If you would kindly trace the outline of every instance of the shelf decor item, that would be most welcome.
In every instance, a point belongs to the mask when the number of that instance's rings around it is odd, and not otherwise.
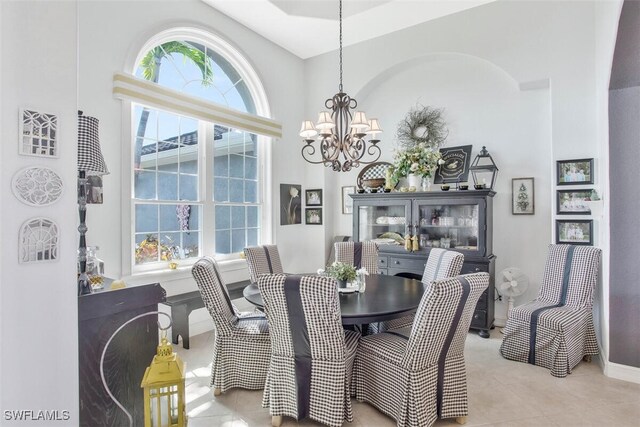
[[[594,158],[589,158],[587,159],[561,160],[557,161],[557,185],[579,185],[594,184]]]
[[[593,220],[556,220],[556,243],[559,244],[584,245],[593,245]]]
[[[12,181],[12,189],[15,196],[22,202],[30,206],[48,206],[60,199],[63,192],[63,182],[60,176],[54,170],[44,167],[26,167],[15,174]]]
[[[512,215],[531,215],[535,214],[535,200],[534,177],[528,177],[524,178],[512,178]]]
[[[394,152],[394,176],[396,180],[405,177],[408,179],[408,186],[417,189],[422,189],[422,178],[431,178],[441,159],[441,154],[437,149],[422,142],[413,146],[402,147]]]
[[[474,189],[481,185],[484,188],[493,189],[496,183],[498,173],[498,169],[492,157],[483,145],[482,149],[474,159],[469,168],[474,182]]]
[[[399,144],[403,147],[408,148],[420,144],[436,149],[443,145],[448,135],[448,131],[443,116],[443,110],[418,104],[408,112],[403,120],[398,125],[396,134]]]
[[[78,111],[78,195],[79,215],[80,223],[77,230],[80,232],[79,247],[79,262],[80,268],[78,280],[78,294],[81,295],[92,293],[92,289],[89,277],[86,272],[87,262],[87,248],[85,235],[87,231],[86,220],[87,190],[88,175],[104,175],[109,173],[101,151],[99,137],[99,121],[97,118],[83,115],[82,111]]]
[[[468,180],[469,170],[469,166],[471,159],[472,145],[468,145],[464,146],[461,146],[445,148],[440,148],[441,162],[438,162],[438,167],[435,173],[434,183],[439,184],[465,182]]]
[[[303,121],[299,134],[305,143],[301,151],[304,160],[313,164],[322,164],[337,172],[347,172],[364,164],[374,163],[380,158],[381,150],[377,145],[379,141],[377,135],[383,131],[379,124],[378,120],[374,118],[367,120],[365,113],[361,111],[351,112],[357,108],[357,101],[343,91],[342,74],[343,65],[342,28],[342,0],[339,1],[339,71],[340,80],[338,93],[325,101],[325,107],[332,111],[320,111],[317,124],[309,120]],[[319,149],[321,156],[320,160],[313,160],[316,149],[314,145],[316,135],[319,135]],[[364,155],[372,156],[365,162]],[[370,140],[366,142],[366,136],[370,136]]]
[[[32,109],[20,109],[20,134],[19,153],[23,155],[58,158],[58,149],[57,138],[58,126],[57,115],[38,112]]]
[[[58,227],[54,221],[43,217],[28,219],[21,227],[20,232],[19,263],[28,263],[48,261],[54,261],[58,259],[58,254],[59,234]]]
[[[591,190],[587,189],[588,190],[557,190],[557,198],[556,205],[557,207],[556,214],[561,215],[591,215],[590,205],[586,202],[589,201],[591,196]]]

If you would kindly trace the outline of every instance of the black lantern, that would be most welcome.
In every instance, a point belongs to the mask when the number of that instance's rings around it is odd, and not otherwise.
[[[473,161],[469,169],[472,174],[475,189],[485,189],[483,188],[493,189],[497,179],[498,169],[489,152],[487,151],[484,145],[482,149]]]

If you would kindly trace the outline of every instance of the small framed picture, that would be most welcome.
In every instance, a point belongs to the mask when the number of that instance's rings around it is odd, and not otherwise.
[[[440,149],[443,163],[436,169],[434,180],[434,184],[439,184],[465,182],[468,180],[469,171],[469,167],[471,159],[472,145],[468,145],[464,146],[450,147]]]
[[[342,186],[342,214],[352,214],[353,210],[353,199],[348,195],[354,194],[356,190],[356,186]]]
[[[593,220],[556,220],[556,243],[561,244],[586,245],[593,245]]]
[[[557,198],[556,207],[557,205],[556,213],[559,215],[587,215],[591,214],[590,208],[585,201],[590,200],[591,190],[557,190]]]
[[[535,204],[534,181],[534,177],[529,177],[525,178],[512,178],[512,215],[533,215],[535,212]]]
[[[594,184],[594,162],[593,157],[589,159],[563,160],[557,161],[557,185],[575,185]]]
[[[306,200],[306,205],[309,206],[320,206],[323,204],[322,199],[322,189],[311,189],[309,190],[305,190]]]
[[[305,222],[306,224],[315,225],[322,225],[322,208],[306,208],[305,211]]]

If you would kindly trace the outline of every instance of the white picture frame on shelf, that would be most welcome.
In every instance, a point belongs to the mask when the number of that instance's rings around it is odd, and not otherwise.
[[[54,158],[58,158],[59,154],[58,137],[58,115],[50,113],[43,113],[31,108],[21,108],[19,111],[19,154],[23,155],[32,156]]]

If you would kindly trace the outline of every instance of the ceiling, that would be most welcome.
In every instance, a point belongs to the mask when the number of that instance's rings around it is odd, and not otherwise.
[[[303,59],[309,58],[338,48],[338,0],[201,0]],[[496,0],[343,0],[343,44],[346,46],[387,34],[431,20],[491,2]]]

